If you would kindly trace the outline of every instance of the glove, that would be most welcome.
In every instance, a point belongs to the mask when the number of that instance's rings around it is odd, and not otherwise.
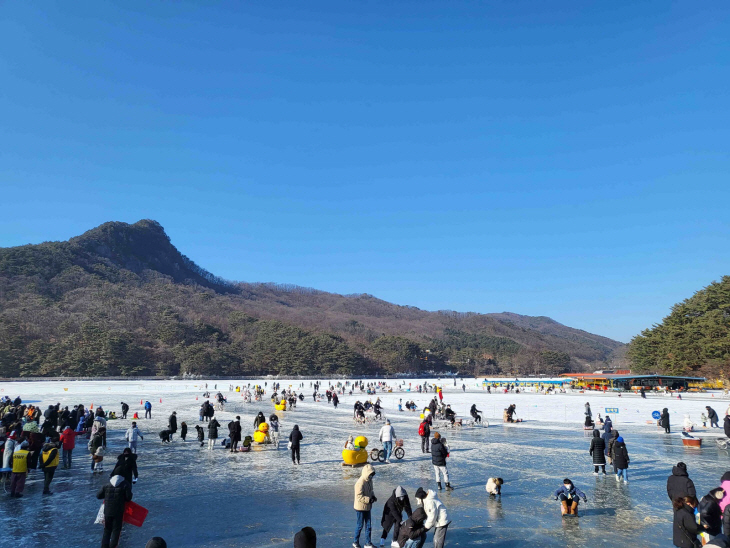
[[[138,478],[133,478],[132,483],[135,484],[137,483]]]
[[[583,499],[584,503],[587,503],[587,498],[584,497]]]
[[[373,503],[377,502],[377,498],[376,497],[372,497],[371,502],[372,503]]]

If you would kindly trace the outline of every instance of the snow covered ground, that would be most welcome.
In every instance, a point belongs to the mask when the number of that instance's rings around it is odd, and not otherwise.
[[[451,448],[449,468],[455,491],[441,494],[453,521],[446,545],[545,546],[635,546],[639,540],[647,547],[671,546],[671,512],[665,489],[666,478],[675,462],[685,461],[701,496],[719,484],[720,477],[730,466],[729,454],[717,448],[712,438],[722,435],[720,430],[700,432],[707,439],[702,450],[684,448],[678,433],[686,412],[696,422],[707,404],[723,415],[730,402],[718,394],[686,395],[683,400],[659,396],[578,394],[488,394],[472,378],[462,393],[461,382],[443,381],[444,399],[463,417],[474,402],[489,420],[490,427],[442,431]],[[340,408],[312,401],[310,381],[305,381],[305,399],[295,411],[282,413],[283,440],[296,422],[304,435],[301,467],[293,467],[283,441],[279,450],[255,448],[251,453],[232,455],[219,446],[212,452],[200,448],[194,438],[205,381],[39,382],[0,383],[0,395],[19,396],[29,403],[96,406],[119,413],[122,400],[143,417],[142,399],[153,403],[152,419],[137,422],[146,435],[139,452],[140,481],[134,488],[135,501],[151,510],[143,528],[124,526],[122,546],[143,546],[151,536],[162,536],[173,547],[291,546],[294,533],[307,524],[316,528],[320,547],[350,546],[354,526],[353,487],[360,470],[341,467],[340,450],[348,434],[365,434],[375,446],[379,424],[356,428],[352,421],[352,404],[366,395],[342,396]],[[109,421],[107,472],[103,477],[91,476],[84,440],[79,439],[72,471],[58,470],[52,488],[56,495],[42,498],[41,473],[29,479],[24,499],[2,501],[0,546],[9,546],[22,539],[27,546],[89,546],[98,544],[102,528],[92,523],[99,505],[94,493],[107,481],[112,461],[124,446],[123,435],[131,420]],[[397,412],[398,399],[414,400],[420,409],[433,395],[398,391],[379,395],[399,437],[404,438],[406,457],[389,465],[376,465],[373,541],[377,544],[382,506],[394,488],[401,484],[411,496],[419,486],[436,488],[429,457],[421,454],[417,413]],[[595,478],[588,452],[589,439],[582,428],[584,402],[590,401],[594,414],[618,407],[618,413],[609,413],[625,440],[632,459],[629,484],[617,484],[612,476]],[[265,384],[261,381],[207,381],[210,392],[220,390],[229,397],[229,406],[217,416],[223,426],[240,414],[245,435],[252,433],[254,415],[261,410],[267,416],[275,410],[269,400],[245,405],[238,393],[228,391],[228,385]],[[589,495],[589,503],[578,520],[563,520],[551,494],[567,476]],[[189,426],[188,443],[176,438],[170,446],[160,446],[158,435],[173,410]],[[671,411],[674,433],[668,436],[651,424],[651,412],[666,407]],[[489,476],[505,478],[502,500],[488,499],[483,487]],[[502,425],[502,409],[515,402],[518,416],[527,422],[515,425]],[[298,387],[301,381],[278,380],[284,386]]]

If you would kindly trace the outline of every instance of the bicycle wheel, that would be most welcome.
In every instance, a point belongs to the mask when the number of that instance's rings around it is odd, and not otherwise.
[[[393,453],[396,458],[400,460],[401,459],[404,457],[405,453],[403,448],[401,447],[396,447],[396,448]]]
[[[375,448],[371,450],[370,455],[371,460],[375,462],[379,460],[379,450],[376,448]]]
[[[381,449],[381,450],[378,451],[378,461],[381,462],[385,462],[385,451]]]

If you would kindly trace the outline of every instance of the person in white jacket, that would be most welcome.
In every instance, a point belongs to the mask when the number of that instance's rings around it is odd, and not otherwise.
[[[390,424],[389,419],[386,419],[385,425],[380,429],[379,435],[379,439],[383,444],[385,455],[385,462],[390,463],[390,458],[392,451],[393,440],[395,439],[395,433],[394,429]]]
[[[433,548],[443,548],[448,527],[450,523],[446,509],[442,501],[437,498],[435,492],[431,490],[425,491],[419,487],[415,495],[418,505],[423,507],[427,516],[424,526],[427,530],[434,529],[433,544]]]
[[[486,489],[487,493],[492,496],[496,496],[501,495],[501,487],[503,484],[503,478],[489,478],[486,485]]]
[[[131,427],[127,430],[125,434],[125,438],[128,443],[129,447],[135,455],[137,452],[137,439],[144,439],[142,433],[137,427],[136,422],[132,422]]]

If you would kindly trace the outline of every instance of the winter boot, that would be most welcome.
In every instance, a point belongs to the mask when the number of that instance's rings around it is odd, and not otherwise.
[[[454,489],[450,484],[449,482],[446,482],[446,486],[447,490],[452,490]]]
[[[438,490],[442,490],[442,487],[441,482],[437,482],[438,488]]]

